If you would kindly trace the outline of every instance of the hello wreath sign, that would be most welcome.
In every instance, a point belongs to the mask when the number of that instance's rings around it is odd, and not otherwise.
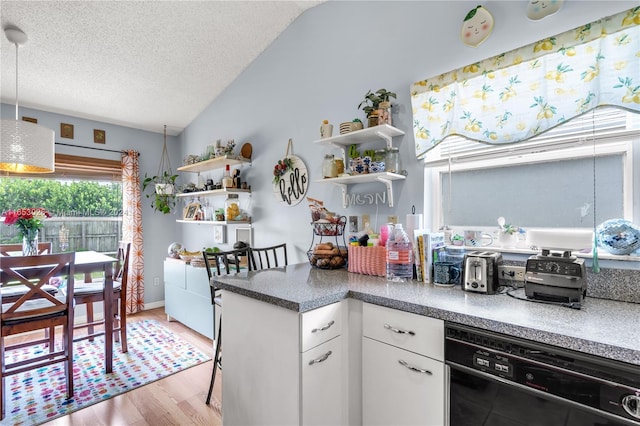
[[[273,172],[273,193],[280,203],[286,206],[295,206],[305,197],[308,189],[308,173],[305,164],[301,158],[293,154],[293,144],[292,139],[289,139],[285,156],[275,164]]]

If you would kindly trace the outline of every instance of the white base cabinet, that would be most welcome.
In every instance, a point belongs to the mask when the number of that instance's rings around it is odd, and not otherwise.
[[[281,307],[223,290],[224,312],[222,323],[223,366],[222,397],[224,425],[345,425],[345,404],[344,391],[347,376],[343,370],[343,349],[342,335],[343,320],[342,301],[302,314]]]
[[[445,395],[443,391],[445,383],[444,363],[367,338],[363,338],[363,425],[399,425],[444,426]],[[407,363],[403,366],[400,362]]]
[[[444,359],[444,325],[443,321],[365,303],[363,307],[362,385],[363,425],[408,425],[441,426],[446,424],[446,379]]]
[[[210,289],[208,275],[205,268],[194,268],[177,259],[165,259],[164,264],[165,310],[169,320],[176,320],[209,338],[214,340],[214,335],[217,331],[214,326],[214,308],[211,301]],[[217,327],[217,317],[215,324]]]

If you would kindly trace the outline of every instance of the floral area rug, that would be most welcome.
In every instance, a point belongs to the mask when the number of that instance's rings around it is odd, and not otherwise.
[[[122,354],[120,343],[114,342],[113,373],[104,374],[104,336],[98,337],[92,342],[85,340],[74,343],[74,398],[65,400],[66,391],[63,362],[11,376],[5,378],[5,417],[0,425],[34,425],[43,423],[113,397],[206,361],[212,359],[192,345],[178,337],[153,319],[128,324],[128,353]],[[47,351],[44,346],[13,350],[6,354],[7,360],[18,360],[36,352]]]

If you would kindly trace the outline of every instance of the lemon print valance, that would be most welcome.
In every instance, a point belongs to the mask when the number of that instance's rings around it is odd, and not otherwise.
[[[532,44],[411,85],[411,96],[416,157],[420,159],[432,148],[449,135],[460,135],[481,142],[493,144],[511,143],[526,140],[568,120],[599,106],[612,105],[640,112],[640,6]]]

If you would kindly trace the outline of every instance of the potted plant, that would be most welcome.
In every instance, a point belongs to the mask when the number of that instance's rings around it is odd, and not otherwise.
[[[172,174],[170,170],[166,170],[159,175],[148,177],[145,173],[145,178],[142,183],[143,193],[149,185],[155,192],[146,194],[147,199],[153,197],[151,207],[164,214],[169,214],[176,205],[175,182],[178,175]]]
[[[157,175],[149,177],[145,174],[145,178],[142,183],[142,190],[145,191],[149,185],[155,190],[152,194],[146,194],[146,198],[153,198],[151,205],[152,208],[165,214],[169,214],[176,205],[175,185],[175,181],[178,175],[173,173],[171,167],[166,144],[166,124],[164,127],[164,140],[163,149]]]
[[[391,105],[389,100],[392,98],[396,99],[397,97],[395,93],[387,91],[386,89],[382,88],[373,93],[370,89],[365,96],[363,101],[359,104],[358,109],[362,109],[367,116],[369,123],[369,127],[372,127],[382,123],[390,124],[391,119],[390,110]],[[380,109],[382,109],[383,114],[387,113],[384,119],[383,123],[379,122]]]

